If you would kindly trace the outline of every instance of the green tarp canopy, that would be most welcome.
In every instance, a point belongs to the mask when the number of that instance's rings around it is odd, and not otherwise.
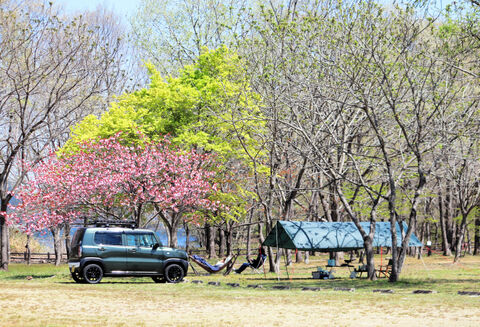
[[[353,222],[320,222],[286,221],[278,221],[263,243],[264,246],[276,247],[290,249],[295,249],[307,251],[346,251],[358,249],[362,249],[364,243],[359,231]],[[376,224],[373,245],[375,247],[392,247],[390,222],[377,222]],[[412,233],[409,242],[409,247],[420,247],[423,245],[416,236]],[[400,227],[397,222],[397,244],[401,247],[402,237]],[[370,229],[370,222],[362,222],[360,226],[368,233]],[[407,230],[407,224],[403,223],[404,234]]]

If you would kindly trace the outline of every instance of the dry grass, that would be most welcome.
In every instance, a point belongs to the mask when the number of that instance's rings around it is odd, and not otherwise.
[[[0,326],[209,326],[213,325],[260,326],[318,326],[327,324],[337,326],[404,326],[408,325],[441,326],[478,326],[480,314],[480,297],[461,296],[456,293],[460,290],[480,291],[480,258],[465,257],[460,265],[452,265],[451,260],[439,257],[425,258],[425,266],[421,261],[409,259],[400,283],[393,285],[384,280],[373,282],[343,278],[336,280],[313,280],[309,278],[311,271],[318,265],[324,264],[325,258],[318,258],[309,265],[301,264],[294,265],[295,273],[289,279],[283,270],[280,282],[275,274],[260,275],[248,274],[224,276],[187,276],[188,282],[177,285],[165,284],[155,284],[145,278],[104,279],[100,285],[82,285],[73,283],[68,276],[66,267],[12,265],[9,272],[0,272]],[[431,289],[439,292],[435,294],[413,295],[413,289]],[[371,291],[378,288],[395,290],[395,294],[378,294]],[[355,293],[334,291],[334,287],[355,287]],[[304,286],[322,287],[321,291],[316,292],[300,290]],[[291,290],[273,290],[272,285],[291,285]],[[247,284],[263,284],[265,289],[248,289]],[[220,287],[207,285],[208,281],[221,281]],[[240,283],[241,287],[233,288],[225,285],[233,282]],[[204,284],[192,284],[191,280],[203,280]],[[31,275],[34,279],[26,280]]]
[[[25,246],[27,242],[27,235],[14,228],[10,228],[10,247],[11,252],[18,252],[23,253],[25,250]],[[30,238],[30,248],[31,252],[48,252],[48,248],[39,242],[34,238]]]

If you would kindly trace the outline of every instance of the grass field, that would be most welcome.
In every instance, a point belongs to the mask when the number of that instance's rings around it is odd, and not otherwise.
[[[325,265],[326,257],[311,257],[310,264],[295,264],[289,268],[289,278],[284,269],[279,276],[272,274],[254,274],[247,269],[243,275],[232,274],[226,277],[219,275],[203,276],[187,275],[186,282],[179,284],[155,284],[148,278],[104,278],[99,285],[75,284],[69,276],[67,266],[10,264],[9,272],[0,272],[0,326],[221,326],[323,326],[480,326],[480,297],[459,295],[457,291],[471,291],[480,292],[480,257],[464,257],[459,264],[452,264],[452,259],[434,256],[420,260],[408,258],[400,283],[391,284],[384,279],[373,282],[361,279],[350,280],[346,269],[337,269],[338,280],[311,280],[311,273],[316,267]],[[412,294],[417,289],[437,291],[433,294]],[[374,293],[375,289],[394,290],[393,294]],[[320,287],[321,291],[302,291],[302,287]],[[273,289],[279,285],[289,285],[289,290]],[[355,288],[354,292],[341,291],[334,288]],[[221,286],[207,285],[211,281],[219,281]],[[246,285],[262,285],[263,288],[252,289]],[[230,287],[226,283],[239,283],[240,287]],[[191,283],[201,279],[201,284]]]

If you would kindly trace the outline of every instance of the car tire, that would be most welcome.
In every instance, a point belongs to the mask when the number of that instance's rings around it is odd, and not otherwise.
[[[96,284],[100,282],[103,277],[103,271],[102,267],[96,264],[89,264],[83,268],[83,276],[86,282],[90,284]]]
[[[165,269],[165,278],[168,283],[178,283],[182,281],[184,277],[185,273],[183,268],[180,265],[176,264],[169,264]]]
[[[85,283],[85,280],[83,276],[78,272],[72,272],[71,275],[73,280],[77,283]]]
[[[156,283],[165,283],[166,281],[164,277],[158,276],[152,276],[152,280]]]

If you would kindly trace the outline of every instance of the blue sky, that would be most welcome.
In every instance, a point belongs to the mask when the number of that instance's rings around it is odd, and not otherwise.
[[[54,3],[62,5],[69,12],[81,11],[86,9],[93,10],[100,5],[112,10],[119,15],[124,18],[129,16],[135,13],[136,9],[141,1],[142,0],[52,0]],[[453,2],[453,0],[437,0],[437,7],[444,7],[448,4]],[[388,4],[394,2],[394,0],[377,0],[381,3]],[[167,0],[157,0],[160,1],[169,1]]]
[[[90,10],[94,10],[99,5],[104,7],[113,11],[122,17],[127,17],[133,14],[140,2],[140,0],[53,0],[53,2],[64,7],[67,12],[71,12],[82,11],[86,9]]]

